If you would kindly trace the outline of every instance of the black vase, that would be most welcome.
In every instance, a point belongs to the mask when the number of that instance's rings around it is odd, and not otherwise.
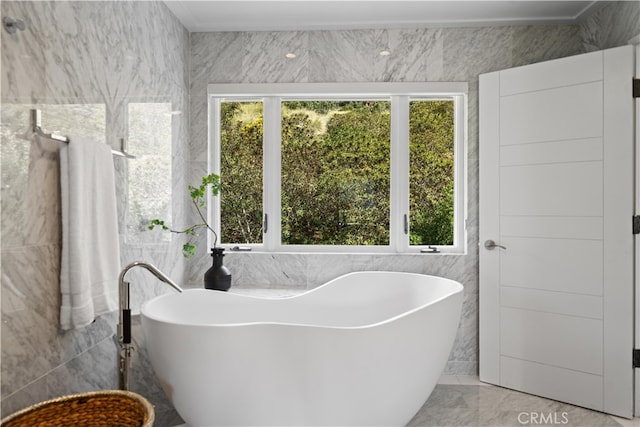
[[[230,270],[223,265],[224,248],[211,248],[211,254],[213,263],[211,268],[207,270],[204,276],[204,288],[212,290],[227,291],[231,286],[231,280],[232,276]]]

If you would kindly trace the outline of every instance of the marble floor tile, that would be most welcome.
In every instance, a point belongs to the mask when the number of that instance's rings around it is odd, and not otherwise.
[[[472,426],[513,427],[543,425],[559,425],[570,427],[640,426],[634,420],[623,420],[602,413],[507,389],[490,385],[482,385],[476,377],[444,376],[420,410],[406,427],[453,427]],[[455,384],[456,381],[469,384]]]
[[[491,385],[480,381],[478,375],[458,375],[444,374],[439,378],[438,384],[453,385],[467,385],[486,386]]]
[[[611,417],[621,425],[625,427],[640,427],[640,418],[628,419],[617,417]]]
[[[429,398],[412,420],[408,423],[406,427],[513,427],[547,425],[554,425],[566,427],[640,427],[640,419],[629,420],[612,416],[567,404],[479,382],[478,376],[443,375]],[[156,427],[171,427],[180,425],[180,417],[168,410],[156,420]]]
[[[460,385],[460,382],[457,375],[450,375],[444,374],[446,375],[442,375],[438,381],[438,384],[449,385]]]
[[[464,385],[488,386],[489,384],[480,381],[478,376],[464,375],[457,375],[457,378],[459,382],[459,384]]]

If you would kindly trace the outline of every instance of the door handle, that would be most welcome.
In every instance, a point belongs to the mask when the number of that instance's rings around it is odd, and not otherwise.
[[[489,250],[492,250],[497,247],[505,250],[507,249],[505,246],[497,244],[496,243],[494,240],[486,240],[484,243],[484,247]]]

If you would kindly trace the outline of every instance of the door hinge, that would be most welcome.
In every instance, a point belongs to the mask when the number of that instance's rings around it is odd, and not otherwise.
[[[633,368],[640,368],[640,349],[634,349],[633,352]]]
[[[633,81],[633,97],[636,98],[640,98],[640,79],[636,78],[634,78]]]
[[[640,234],[640,215],[636,215],[632,217],[632,228],[633,234]]]

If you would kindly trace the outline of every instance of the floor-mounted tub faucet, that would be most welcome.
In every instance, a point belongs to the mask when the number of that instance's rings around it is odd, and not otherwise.
[[[121,272],[119,276],[119,311],[118,340],[120,345],[119,356],[119,390],[128,390],[129,386],[128,381],[129,362],[133,348],[131,337],[131,320],[130,297],[130,283],[123,280],[128,271],[135,267],[141,267],[149,271],[157,278],[179,292],[183,292],[182,288],[154,266],[148,263],[140,261],[136,261],[126,266]]]

